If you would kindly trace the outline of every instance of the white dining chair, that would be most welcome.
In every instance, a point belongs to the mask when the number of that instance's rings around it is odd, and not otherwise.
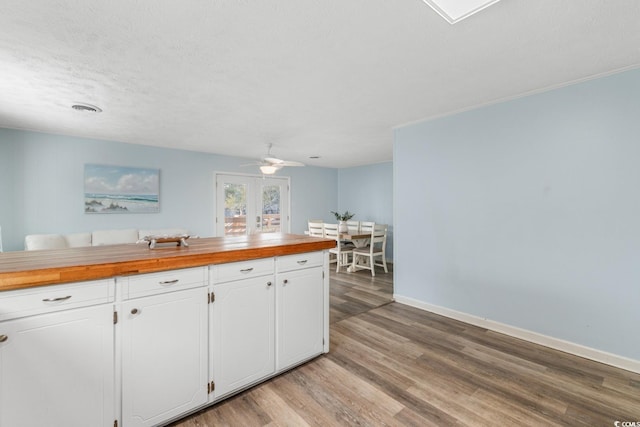
[[[359,232],[360,230],[360,221],[349,220],[348,222],[347,220],[347,225],[348,231],[350,234],[354,234]]]
[[[375,225],[375,222],[371,221],[361,221],[360,224],[360,232],[372,232]]]
[[[353,251],[354,247],[351,243],[345,243],[340,241],[340,234],[338,230],[338,224],[330,224],[324,223],[324,229],[325,237],[336,240],[336,247],[329,249],[329,254],[335,255],[335,259],[330,259],[330,263],[336,262],[336,273],[340,272],[340,267],[349,267],[351,264],[349,258]]]
[[[375,224],[371,232],[371,236],[369,244],[365,247],[355,248],[352,251],[352,264],[349,270],[353,272],[363,269],[367,269],[371,271],[372,276],[375,276],[375,267],[378,266],[383,267],[385,273],[389,273],[386,262],[386,255],[387,225],[383,224]],[[376,262],[376,257],[381,257],[381,261]]]
[[[308,221],[308,235],[314,237],[324,237],[324,225],[322,221],[317,221],[312,220]]]

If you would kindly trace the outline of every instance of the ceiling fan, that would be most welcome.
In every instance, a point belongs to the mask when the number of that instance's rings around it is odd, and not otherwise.
[[[297,167],[305,166],[305,164],[300,162],[283,160],[278,158],[272,157],[271,152],[272,144],[268,143],[267,155],[260,160],[253,163],[246,164],[241,166],[258,165],[260,168],[260,170],[263,174],[268,175],[273,174],[277,171],[286,166]]]

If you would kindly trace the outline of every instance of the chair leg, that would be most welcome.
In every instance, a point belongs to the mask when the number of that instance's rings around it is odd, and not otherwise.
[[[383,254],[382,258],[383,266],[385,273],[388,273],[388,270],[386,260],[386,258]]]

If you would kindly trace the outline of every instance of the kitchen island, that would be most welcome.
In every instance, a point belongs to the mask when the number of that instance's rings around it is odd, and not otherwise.
[[[333,240],[288,234],[264,234],[241,237],[189,239],[189,246],[159,246],[152,250],[143,244],[135,244],[0,254],[0,426],[41,425],[149,426],[162,425],[221,400],[329,350],[329,300],[328,249],[336,245]]]

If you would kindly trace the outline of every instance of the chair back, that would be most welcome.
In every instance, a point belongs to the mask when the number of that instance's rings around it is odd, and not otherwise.
[[[339,237],[338,224],[324,223],[323,225],[324,227],[325,238],[330,238],[338,241]]]
[[[324,229],[323,222],[319,221],[315,222],[316,221],[309,221],[308,224],[308,230],[309,236],[316,237],[324,237]]]
[[[349,220],[348,222],[347,220],[347,225],[348,231],[350,234],[354,234],[359,232],[360,230],[360,222],[358,221]]]
[[[371,221],[361,221],[360,224],[360,232],[366,233],[368,232],[372,232],[375,226],[375,222]]]
[[[373,253],[385,253],[387,236],[387,232],[388,226],[385,224],[375,224],[372,231],[370,243],[371,251]]]

